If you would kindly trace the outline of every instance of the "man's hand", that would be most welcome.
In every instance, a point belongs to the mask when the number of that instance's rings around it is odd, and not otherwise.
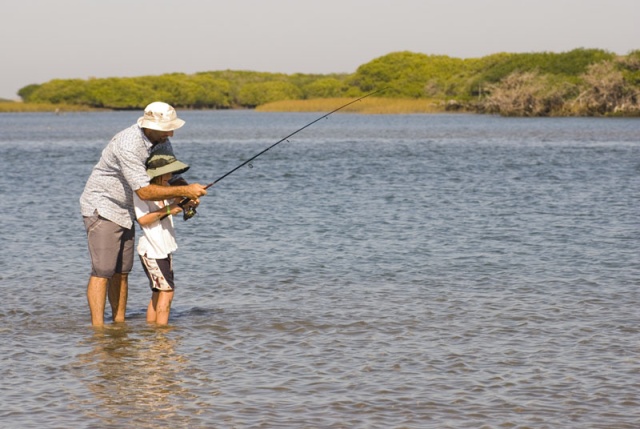
[[[192,201],[199,203],[199,197],[206,195],[207,191],[204,185],[199,184],[190,184],[186,186],[182,186],[183,189],[181,190],[182,196],[187,198]]]

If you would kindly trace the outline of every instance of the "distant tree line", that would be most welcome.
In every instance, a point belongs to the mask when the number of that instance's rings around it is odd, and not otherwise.
[[[381,97],[435,100],[448,110],[459,110],[515,116],[600,115],[640,115],[640,50],[621,56],[599,49],[576,49],[562,53],[500,53],[480,58],[464,59],[408,52],[396,52],[375,59],[361,66],[352,74],[287,74],[232,70],[203,72],[188,75],[180,73],[124,78],[57,79],[24,87],[18,93],[25,102],[79,105],[113,109],[141,109],[151,100],[162,100],[181,108],[209,109],[251,108],[274,101],[358,96],[380,88],[386,88]]]

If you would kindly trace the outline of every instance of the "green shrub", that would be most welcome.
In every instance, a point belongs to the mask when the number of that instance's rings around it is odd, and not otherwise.
[[[453,108],[513,115],[587,114],[592,115],[636,113],[640,88],[640,50],[633,51],[624,57],[602,50],[581,48],[561,53],[499,53],[479,58],[462,59],[402,51],[382,56],[362,65],[353,74],[291,74],[227,70],[202,72],[190,75],[179,73],[128,78],[82,79],[55,79],[42,84],[32,84],[20,89],[19,94],[25,102],[77,105],[116,109],[140,109],[152,101],[161,100],[182,108],[253,108],[273,101],[361,96],[372,91],[384,88],[381,98],[429,100],[436,104]]]
[[[267,81],[269,82],[250,83],[243,86],[238,93],[238,101],[240,105],[248,107],[255,107],[262,104],[282,100],[292,100],[302,98],[302,91],[296,86],[290,82],[278,81]]]

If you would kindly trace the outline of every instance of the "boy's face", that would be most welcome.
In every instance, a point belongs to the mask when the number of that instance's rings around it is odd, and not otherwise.
[[[169,182],[172,177],[172,173],[167,173],[160,176],[155,177],[153,180],[154,184],[156,184],[162,186],[169,186]]]

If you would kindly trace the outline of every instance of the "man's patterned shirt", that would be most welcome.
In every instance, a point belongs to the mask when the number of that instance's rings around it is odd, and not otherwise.
[[[131,228],[135,217],[133,201],[133,192],[148,185],[150,180],[146,172],[145,164],[151,152],[162,149],[173,153],[172,147],[169,141],[154,146],[146,137],[139,125],[135,124],[130,127],[116,134],[103,151],[100,159],[93,169],[80,200],[81,212],[83,216],[92,216],[96,210],[100,216],[126,228]]]

